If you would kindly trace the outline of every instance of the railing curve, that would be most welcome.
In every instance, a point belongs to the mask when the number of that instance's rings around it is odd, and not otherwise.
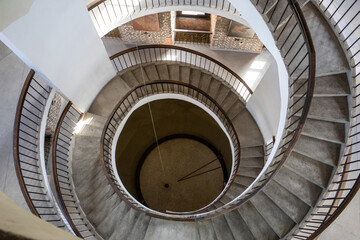
[[[351,114],[349,130],[347,136],[348,136],[344,150],[344,154],[340,160],[339,165],[332,179],[322,198],[314,208],[311,214],[297,232],[292,235],[295,239],[314,239],[322,233],[341,213],[347,206],[359,190],[360,186],[360,95],[360,41],[360,2],[357,0],[312,0],[329,23],[343,48],[351,69],[352,101]]]
[[[240,95],[243,102],[247,102],[251,96],[253,92],[243,79],[233,71],[217,60],[197,51],[182,47],[166,45],[144,45],[125,50],[113,55],[110,58],[115,68],[118,72],[133,66],[146,63],[153,62],[170,61],[183,63],[204,69],[218,77],[226,84]]]
[[[17,107],[14,129],[13,144],[13,150],[14,162],[17,175],[21,190],[28,205],[31,212],[46,221],[60,228],[67,229],[67,226],[58,214],[58,210],[53,201],[48,194],[48,190],[44,181],[41,163],[40,162],[40,151],[44,151],[40,147],[40,138],[42,137],[40,133],[42,119],[45,111],[45,106],[52,89],[36,75],[34,70],[30,70],[20,95]]]
[[[240,162],[240,143],[236,132],[230,120],[223,109],[207,94],[203,91],[191,85],[182,82],[167,80],[160,80],[145,83],[135,87],[122,98],[111,113],[106,123],[101,137],[100,158],[101,163],[106,176],[109,182],[119,196],[133,208],[150,216],[155,216],[160,218],[176,220],[185,220],[189,221],[194,220],[197,212],[205,211],[223,197],[231,185],[235,178]],[[118,128],[123,120],[135,105],[141,100],[150,96],[164,93],[180,94],[192,98],[206,106],[217,116],[224,126],[231,139],[234,149],[234,157],[233,162],[234,166],[228,181],[221,194],[210,204],[198,210],[184,214],[178,213],[175,214],[158,212],[143,205],[128,193],[122,183],[118,181],[117,174],[113,167],[113,151],[114,137]]]
[[[76,236],[85,239],[97,239],[97,236],[92,228],[85,220],[84,214],[81,210],[73,187],[71,173],[71,154],[70,156],[71,143],[76,126],[82,116],[81,112],[75,108],[71,102],[68,102],[60,117],[54,134],[52,148],[52,156],[53,178],[57,194],[63,213]]]
[[[108,0],[96,0],[87,6],[90,16],[92,19],[95,27],[101,36],[115,28],[123,20],[130,20],[136,14],[143,15],[146,11],[150,11],[154,9],[163,8],[165,12],[174,7],[187,7],[191,9],[195,7],[198,8],[200,7],[207,11],[211,10],[220,11],[227,14],[233,14],[240,15],[232,4],[227,0],[120,0],[116,1]]]
[[[263,17],[272,32],[289,73],[289,103],[285,129],[275,156],[259,175],[252,185],[239,196],[223,206],[215,210],[204,213],[199,213],[190,220],[201,220],[208,219],[229,212],[248,200],[263,188],[275,175],[280,169],[292,151],[300,135],[309,111],[314,89],[315,75],[315,52],[310,33],[303,15],[299,4],[294,0],[279,0],[272,4],[268,4],[270,0],[251,0]],[[143,59],[148,59],[144,62],[157,61],[159,53],[150,55],[150,50],[146,50],[145,46],[139,51],[143,51],[143,57],[125,57],[117,63],[114,63],[119,71],[129,66],[134,66],[135,63],[142,63]],[[113,62],[120,55],[115,55],[112,58]],[[183,217],[181,220],[189,220]],[[270,12],[267,11],[272,8]]]

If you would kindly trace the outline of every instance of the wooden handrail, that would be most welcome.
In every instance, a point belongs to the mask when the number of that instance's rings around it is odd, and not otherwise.
[[[187,83],[177,81],[169,80],[160,80],[158,81],[153,81],[138,85],[132,88],[118,103],[114,108],[107,120],[101,137],[100,152],[100,161],[104,172],[108,181],[114,190],[119,196],[123,200],[128,204],[135,209],[139,211],[144,212],[143,210],[135,205],[131,202],[122,194],[112,178],[110,176],[107,168],[105,164],[104,153],[104,147],[105,137],[109,126],[115,115],[117,111],[126,99],[138,89],[157,84],[170,84],[182,86],[189,88],[203,95],[209,99],[216,107],[221,113],[227,123],[229,127],[233,132],[234,139],[232,139],[233,143],[235,140],[234,147],[234,152],[239,152],[235,157],[235,167],[233,171],[230,175],[231,177],[228,182],[227,187],[221,194],[218,198],[216,202],[220,200],[224,196],[235,179],[240,163],[240,156],[241,152],[240,145],[237,134],[231,121],[228,117],[226,113],[217,102],[213,99],[206,93],[202,90],[195,87]],[[174,216],[175,217],[169,216],[173,214],[168,213],[168,217],[154,213],[150,212],[146,212],[146,215],[152,216],[164,219],[172,220],[185,221],[196,221],[196,218],[183,218],[175,216],[176,215],[182,215],[180,214],[174,214]],[[203,209],[197,210],[190,213],[195,213],[200,211],[204,211],[214,204],[216,203],[214,201],[212,204]]]
[[[170,45],[154,44],[156,45],[144,45],[127,49],[115,54],[110,57],[110,61],[118,57],[127,53],[134,52],[143,49],[158,48],[173,49],[191,53],[199,56],[209,60],[209,61],[213,62],[223,68],[231,74],[243,84],[250,93],[251,94],[253,94],[253,91],[251,89],[243,79],[237,74],[232,70],[219,61],[207,55],[197,51],[190,49],[178,46]]]
[[[13,146],[13,153],[15,168],[20,187],[26,202],[31,212],[35,215],[39,217],[41,217],[40,216],[33,203],[26,189],[23,177],[22,172],[20,169],[19,148],[18,150],[19,142],[19,131],[21,114],[26,94],[30,85],[31,81],[35,74],[35,70],[31,69],[28,75],[21,91],[17,106],[14,125]]]
[[[56,166],[57,166],[56,162],[57,152],[57,142],[61,127],[67,113],[72,105],[72,102],[69,101],[67,104],[60,117],[57,124],[53,139],[52,148],[52,159],[53,177],[57,195],[58,197],[61,209],[63,211],[64,215],[75,234],[79,237],[82,238],[82,236],[76,227],[70,216],[70,214],[68,211],[61,193],[60,185],[58,179],[57,171]]]

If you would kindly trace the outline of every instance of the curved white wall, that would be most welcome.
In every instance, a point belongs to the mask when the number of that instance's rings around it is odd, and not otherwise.
[[[18,18],[9,20],[9,14],[0,14],[0,22],[8,22],[0,34],[0,39],[18,56],[29,66],[72,101],[83,111],[87,110],[99,91],[116,73],[109,59],[103,44],[96,31],[83,0],[34,0],[30,8],[28,4],[18,4],[16,9],[10,7],[13,0],[3,0],[0,12],[7,11],[16,13],[21,12]],[[21,11],[23,7],[25,11]]]

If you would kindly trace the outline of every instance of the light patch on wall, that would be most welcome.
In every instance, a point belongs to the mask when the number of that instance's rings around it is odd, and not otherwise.
[[[182,14],[185,15],[195,15],[193,16],[205,15],[205,13],[204,12],[190,11],[182,11]]]
[[[257,82],[258,78],[260,74],[259,72],[255,71],[248,71],[245,76],[244,79],[247,84],[248,84],[251,89],[254,89],[255,85]]]
[[[85,126],[86,125],[90,124],[91,120],[92,122],[93,117],[92,117],[85,119],[83,118],[77,123],[74,129],[73,134],[77,134],[81,132]]]
[[[266,63],[265,61],[253,61],[253,62],[250,67],[250,69],[256,69],[260,70],[264,68]]]
[[[2,31],[14,22],[20,18],[26,15],[29,11],[34,2],[34,0],[1,0],[0,3],[0,31]]]

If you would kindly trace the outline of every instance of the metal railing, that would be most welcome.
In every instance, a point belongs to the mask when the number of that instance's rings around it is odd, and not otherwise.
[[[63,213],[76,236],[85,239],[97,239],[93,229],[87,221],[81,209],[73,187],[71,173],[71,154],[70,156],[71,143],[77,122],[78,123],[82,116],[81,112],[75,108],[71,102],[69,101],[59,119],[54,135],[52,147],[52,158],[53,176],[57,194]]]
[[[332,179],[322,198],[314,208],[309,216],[299,230],[291,236],[296,239],[314,239],[328,227],[340,214],[343,211],[360,188],[360,92],[360,68],[359,64],[360,60],[360,2],[356,0],[313,0],[333,29],[340,42],[349,61],[352,77],[352,105],[349,132],[343,155]]]
[[[124,96],[111,113],[105,125],[101,140],[100,159],[102,163],[103,169],[110,183],[122,199],[135,209],[151,216],[156,216],[162,218],[180,220],[194,220],[196,217],[196,212],[204,211],[218,201],[224,196],[235,178],[240,161],[240,144],[235,130],[230,120],[218,104],[209,96],[201,90],[191,85],[182,82],[166,80],[158,80],[160,81],[148,82],[134,87],[128,94]],[[222,123],[230,137],[234,150],[233,169],[229,176],[229,180],[220,195],[210,204],[199,210],[187,213],[184,215],[180,213],[176,214],[164,213],[158,212],[143,205],[128,193],[125,187],[118,181],[116,172],[113,165],[113,144],[118,140],[114,137],[121,123],[139,101],[150,96],[163,93],[179,94],[189,97],[201,103],[214,113]]]
[[[259,191],[271,180],[280,169],[290,154],[300,136],[303,127],[308,114],[314,89],[315,75],[315,52],[310,33],[300,7],[298,3],[294,0],[280,0],[273,4],[269,4],[270,0],[251,0],[261,14],[271,30],[279,48],[289,73],[289,102],[287,114],[286,125],[280,144],[273,159],[267,165],[248,189],[239,196],[223,206],[211,211],[197,214],[189,217],[183,216],[172,216],[172,219],[178,217],[182,220],[201,220],[211,218],[233,210],[256,194]],[[119,71],[143,62],[160,61],[162,55],[166,55],[173,56],[163,52],[154,50],[155,46],[150,46],[151,50],[146,50],[147,46],[142,46],[140,50],[132,49],[131,52],[138,51],[142,51],[142,57],[137,57],[134,53],[132,57],[128,55],[126,51],[118,54],[124,56],[116,63],[114,61],[118,55],[115,55],[111,57],[117,70]],[[195,66],[202,68],[204,65],[199,64],[200,60],[193,60],[199,62]],[[170,50],[173,46],[166,48]],[[139,209],[141,212],[145,209]]]
[[[169,8],[178,6],[182,7],[186,6],[191,7],[201,7],[205,9],[211,8],[217,11],[221,11],[233,14],[238,14],[235,8],[231,5],[229,1],[225,0],[119,0],[115,1],[109,0],[102,0],[98,1],[95,1],[88,6],[89,14],[93,21],[95,27],[100,35],[102,36],[109,32],[114,28],[119,26],[122,20],[130,19],[133,15],[137,13],[141,14],[142,12],[156,8],[168,8],[167,11],[169,11]]]
[[[17,107],[14,129],[14,152],[13,152],[16,171],[20,187],[31,212],[46,221],[60,228],[67,229],[66,225],[59,215],[53,199],[49,196],[49,191],[45,182],[44,175],[40,158],[41,151],[45,150],[40,148],[41,135],[40,133],[42,120],[45,112],[45,107],[51,92],[51,88],[36,75],[34,70],[30,70],[20,95]]]
[[[189,64],[189,65],[201,68],[218,77],[229,87],[239,94],[244,102],[248,101],[253,92],[240,76],[239,78],[237,74],[220,62],[206,55],[196,51],[182,47],[165,45],[143,45],[145,46],[134,47],[118,53],[110,57],[111,60],[117,72],[119,72],[133,66],[141,64],[166,61],[167,62],[175,62]]]

